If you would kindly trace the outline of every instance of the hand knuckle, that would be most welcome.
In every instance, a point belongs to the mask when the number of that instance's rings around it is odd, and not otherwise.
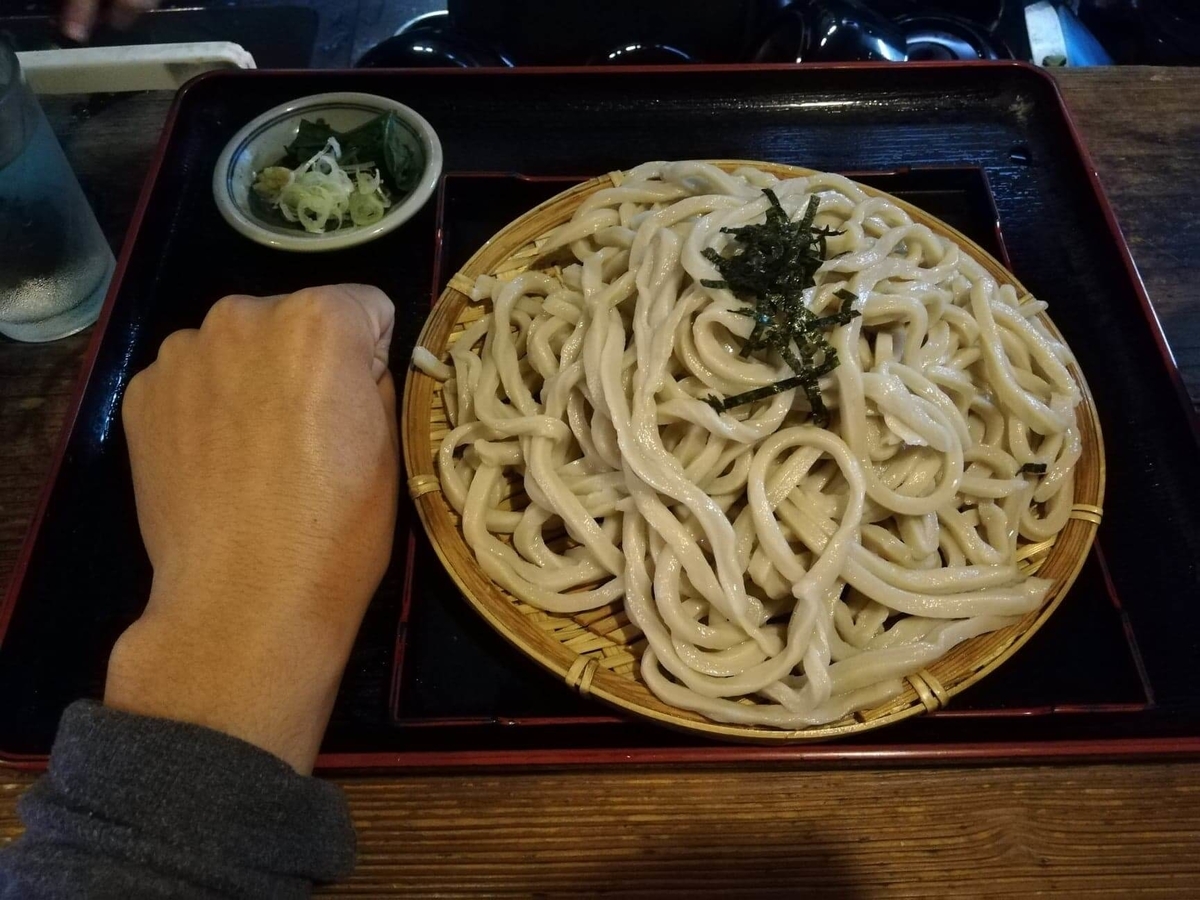
[[[320,288],[305,288],[290,295],[285,302],[289,308],[299,314],[322,318],[330,316],[336,310],[336,305],[327,290]]]
[[[245,317],[255,299],[244,295],[230,295],[221,298],[213,304],[206,316],[202,327],[206,326],[210,329],[234,324]]]
[[[132,410],[139,409],[143,401],[146,389],[147,376],[144,371],[134,376],[129,382],[125,389],[122,399],[122,409],[127,414]]]
[[[121,400],[121,419],[127,438],[134,437],[140,433],[142,423],[146,415],[147,395],[149,388],[149,376],[145,373],[139,373],[127,385]]]
[[[156,363],[162,364],[171,364],[184,354],[191,341],[191,333],[185,330],[181,330],[168,335],[160,346]]]
[[[295,327],[307,338],[325,339],[336,333],[341,320],[341,306],[329,293],[320,289],[305,289],[290,295],[282,305],[282,310],[287,317],[287,321]]]

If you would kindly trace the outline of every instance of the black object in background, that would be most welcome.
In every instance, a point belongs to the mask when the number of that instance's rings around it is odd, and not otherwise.
[[[773,0],[252,0],[162,0],[167,9],[146,14],[130,32],[99,28],[94,45],[230,40],[244,45],[261,67],[342,67],[354,62],[367,67],[448,65],[459,67],[558,64],[623,64],[830,61],[861,59],[1029,59],[1024,10],[1033,0]],[[1118,64],[1195,64],[1200,62],[1200,0],[1056,0],[1074,10]],[[63,0],[0,0],[0,30],[13,32],[22,51],[73,45],[58,33],[57,17]],[[446,16],[447,1],[455,15]]]
[[[1081,21],[1092,31],[1117,63],[1155,65],[1194,65],[1200,62],[1200,3],[1195,0],[1079,0]]]
[[[782,11],[776,19],[767,26],[765,38],[760,42],[754,54],[755,62],[905,61],[907,55],[905,34],[894,22],[861,0],[811,0],[811,2],[795,2]]]
[[[1193,0],[1140,0],[1145,21],[1147,53],[1165,63],[1186,64],[1200,61],[1200,4]]]
[[[903,30],[908,61],[950,60],[969,61],[979,59],[995,59],[1010,58],[1011,54],[1005,44],[976,22],[953,16],[915,15],[899,17],[895,22]]]
[[[700,4],[678,0],[583,0],[564,4],[547,0],[449,0],[448,11],[423,17],[363,53],[356,64],[362,67],[395,67],[608,64],[641,65],[690,63],[963,60],[1011,58],[1027,54],[1022,11],[1025,0],[756,0],[729,0]]]
[[[448,12],[440,12],[421,17],[399,33],[377,44],[362,55],[354,64],[358,67],[369,68],[508,67],[513,65],[512,61],[486,41],[474,37],[456,28]]]
[[[269,7],[215,7],[204,9],[167,9],[144,14],[127,30],[117,30],[102,24],[96,30],[89,43],[99,47],[211,41],[227,41],[239,44],[251,54],[259,68],[304,68],[310,65],[320,17],[316,10],[299,6],[281,5]],[[44,50],[79,46],[62,35],[56,15],[31,15],[0,19],[0,27],[11,35],[18,51]],[[0,7],[0,14],[9,11]]]
[[[565,65],[618,60],[628,64],[688,61],[715,63],[745,61],[766,26],[786,4],[786,0],[601,0],[505,0],[449,0],[448,7],[454,23],[463,33],[503,49],[517,65]]]

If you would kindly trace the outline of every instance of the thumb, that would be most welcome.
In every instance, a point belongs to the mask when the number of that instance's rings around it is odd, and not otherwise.
[[[378,383],[379,391],[394,451],[399,451],[399,440],[397,414],[397,398],[394,380],[390,372],[386,368]]]
[[[369,355],[372,377],[378,383],[388,371],[389,351],[394,329],[395,309],[392,302],[384,292],[374,286],[355,284],[340,284],[327,289],[342,300],[356,305],[362,314],[358,319],[361,329],[356,337],[364,353]]]

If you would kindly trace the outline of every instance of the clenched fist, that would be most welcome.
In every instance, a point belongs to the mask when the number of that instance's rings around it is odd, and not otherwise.
[[[164,340],[157,361],[130,381],[123,406],[140,527],[155,574],[146,613],[118,640],[110,661],[105,703],[126,711],[186,721],[222,730],[278,754],[300,772],[310,772],[357,628],[389,561],[396,513],[398,458],[394,385],[386,364],[395,311],[385,294],[368,286],[339,285],[268,298],[228,297],[215,304],[199,330],[180,331]]]

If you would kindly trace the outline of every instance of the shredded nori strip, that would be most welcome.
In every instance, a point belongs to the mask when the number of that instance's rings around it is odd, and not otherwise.
[[[740,351],[743,358],[760,351],[773,351],[779,354],[795,374],[774,384],[721,399],[709,396],[706,400],[718,413],[799,387],[806,394],[816,424],[827,425],[830,417],[819,392],[819,379],[838,367],[837,352],[827,341],[824,333],[861,315],[848,307],[859,298],[844,288],[834,294],[844,302],[842,308],[834,314],[818,316],[804,305],[803,290],[814,286],[816,272],[827,256],[827,238],[842,233],[813,226],[819,202],[814,194],[799,220],[791,222],[771,189],[763,190],[770,203],[764,222],[721,230],[733,236],[734,252],[726,257],[709,247],[702,254],[717,267],[723,279],[701,280],[704,287],[729,289],[740,299],[753,305],[736,310],[754,320],[752,328]]]
[[[1019,470],[1019,474],[1035,474],[1039,475],[1044,474],[1047,470],[1047,464],[1043,463],[1024,463]]]

